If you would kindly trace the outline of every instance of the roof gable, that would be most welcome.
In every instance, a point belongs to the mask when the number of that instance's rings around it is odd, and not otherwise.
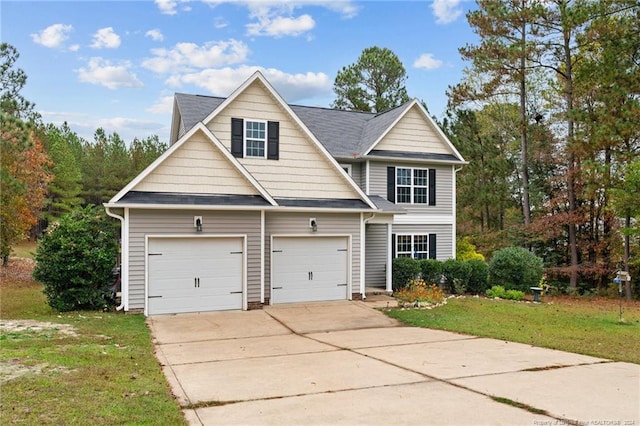
[[[206,194],[217,194],[261,196],[271,205],[277,204],[271,196],[237,161],[205,126],[200,123],[196,125],[109,201],[109,204],[115,203],[131,192]]]
[[[464,162],[463,158],[454,146],[448,139],[419,102],[415,100],[401,108],[392,116],[393,120],[377,138],[366,150],[363,154],[368,155],[374,150],[379,153],[384,151],[408,153],[413,153],[417,155],[430,154],[451,156],[459,161]]]
[[[279,159],[275,161],[259,158],[239,158],[238,160],[265,188],[273,197],[288,198],[361,199],[372,208],[376,207],[345,172],[326,148],[307,127],[301,119],[273,88],[260,73],[256,73],[208,115],[203,122],[218,138],[229,151],[230,141],[231,118],[240,118],[250,120],[276,121],[280,123]]]

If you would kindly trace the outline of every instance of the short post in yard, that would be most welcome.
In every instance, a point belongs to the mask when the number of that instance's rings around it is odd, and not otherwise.
[[[540,287],[530,287],[530,288],[533,292],[533,302],[540,302],[540,296],[542,290],[544,290]]]
[[[618,285],[618,289],[620,302],[619,311],[619,322],[624,322],[622,315],[622,310],[623,288],[627,282],[631,281],[631,277],[627,271],[617,271],[614,279],[614,283]]]

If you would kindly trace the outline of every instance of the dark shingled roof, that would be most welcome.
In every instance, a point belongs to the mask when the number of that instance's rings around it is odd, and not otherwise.
[[[289,105],[292,110],[334,158],[357,158],[363,156],[366,152],[382,135],[407,109],[411,105],[411,101],[391,110],[381,113],[373,113],[294,105]],[[177,136],[179,138],[196,124],[202,121],[219,106],[224,102],[225,98],[217,97],[176,93],[175,98],[180,112],[181,120]],[[433,159],[424,155],[416,153],[404,153],[403,158],[426,159]],[[448,161],[459,162],[463,160],[452,154],[438,159]]]
[[[178,205],[213,206],[267,206],[272,205],[259,195],[226,195],[204,194],[193,194],[175,193],[153,192],[131,191],[118,200],[117,204],[155,204]]]
[[[280,206],[289,207],[302,207],[323,208],[356,209],[360,210],[364,209],[371,210],[371,207],[363,201],[359,199],[317,199],[295,198],[275,198],[275,200]]]
[[[460,161],[455,155],[451,154],[425,153],[408,152],[398,151],[373,150],[368,154],[371,156],[388,157],[392,158],[407,159],[422,159],[426,160],[449,161],[447,162],[456,161]]]
[[[378,209],[384,213],[408,213],[405,209],[391,202],[380,196],[376,195],[369,195],[369,198],[374,204]]]

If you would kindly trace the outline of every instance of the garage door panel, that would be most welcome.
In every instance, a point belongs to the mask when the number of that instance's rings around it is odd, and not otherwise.
[[[241,309],[243,304],[243,268],[244,258],[242,238],[215,237],[215,238],[149,238],[148,275],[148,293],[149,299],[148,314],[191,312],[234,309]]]
[[[315,237],[311,238],[277,237],[273,240],[272,266],[273,270],[272,281],[272,299],[274,303],[280,303],[310,301],[343,300],[347,298],[348,239],[344,237]]]

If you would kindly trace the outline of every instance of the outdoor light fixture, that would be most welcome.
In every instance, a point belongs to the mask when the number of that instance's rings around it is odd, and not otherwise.
[[[195,216],[194,219],[194,227],[195,227],[197,232],[202,232],[202,217],[200,216]]]
[[[317,222],[315,218],[310,218],[309,223],[309,225],[312,230],[312,232],[317,232]]]

